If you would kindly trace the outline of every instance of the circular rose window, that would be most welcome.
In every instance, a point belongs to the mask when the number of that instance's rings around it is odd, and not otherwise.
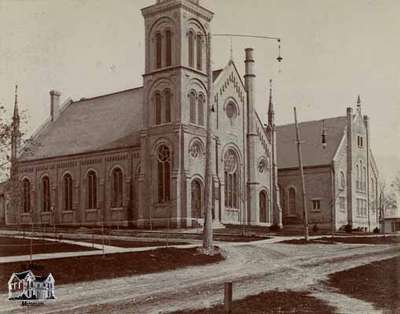
[[[226,107],[226,114],[229,119],[233,119],[236,118],[237,114],[237,111],[236,106],[233,102],[229,102]]]

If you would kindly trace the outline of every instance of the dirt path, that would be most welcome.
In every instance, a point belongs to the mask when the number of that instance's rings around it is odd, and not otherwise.
[[[91,313],[95,312],[142,313],[156,313],[172,311],[180,309],[205,307],[222,301],[223,283],[227,281],[234,281],[234,298],[240,298],[273,289],[281,289],[302,290],[308,287],[318,287],[321,280],[325,279],[328,274],[379,260],[399,255],[399,248],[382,245],[314,245],[300,246],[284,244],[259,243],[240,245],[222,245],[227,257],[223,263],[199,267],[192,267],[168,272],[121,278],[69,285],[59,286],[56,290],[57,299],[55,303],[39,307],[31,307],[29,313]],[[21,307],[8,301],[5,295],[0,295],[0,312],[8,312],[17,313],[21,312]]]

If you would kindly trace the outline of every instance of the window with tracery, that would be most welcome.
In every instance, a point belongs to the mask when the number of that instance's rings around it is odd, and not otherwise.
[[[171,122],[171,93],[169,89],[168,88],[165,92],[165,122],[167,123]]]
[[[239,167],[237,158],[235,153],[231,148],[224,154],[224,165],[225,187],[225,206],[229,208],[240,208],[239,203],[240,199],[239,194],[239,187],[240,183],[239,176]]]
[[[190,31],[188,35],[188,53],[189,63],[189,67],[194,67],[194,35],[193,31]]]
[[[112,172],[112,195],[111,200],[112,198],[111,206],[114,208],[122,207],[123,203],[123,174],[121,169],[119,168],[114,168]]]
[[[170,175],[171,169],[171,159],[170,152],[169,148],[165,145],[161,145],[158,149],[157,154],[158,154],[157,158],[158,180],[158,199],[159,203],[165,203],[170,201],[170,187],[171,173]]]
[[[156,67],[157,69],[161,68],[162,64],[162,37],[160,33],[157,33],[155,37],[155,43],[156,41],[155,48]]]
[[[50,193],[50,181],[48,176],[46,176],[42,178],[42,210],[48,212],[46,211],[50,211],[51,202]]]
[[[91,171],[88,172],[87,177],[87,204],[87,208],[90,209],[96,209],[97,207],[97,176],[95,172],[91,170]]]
[[[30,212],[30,190],[31,190],[30,186],[30,182],[28,179],[24,179],[22,184],[23,186],[23,208],[25,213]]]
[[[202,47],[202,38],[201,34],[198,34],[197,37],[197,69],[201,71],[202,69],[202,58],[203,54]]]
[[[198,124],[202,126],[204,126],[204,108],[205,98],[203,94],[200,94],[198,98]]]
[[[161,124],[161,112],[162,110],[161,105],[162,107],[161,100],[161,95],[158,93],[156,93],[155,96],[155,121],[156,125]]]
[[[194,91],[191,91],[189,95],[190,117],[190,123],[196,124],[196,95]]]
[[[172,62],[172,34],[170,30],[167,30],[165,34],[166,38],[166,66],[171,66]]]
[[[72,176],[69,174],[65,174],[63,180],[63,202],[64,208],[62,208],[66,211],[71,211],[72,209],[72,187],[73,189],[72,182]]]

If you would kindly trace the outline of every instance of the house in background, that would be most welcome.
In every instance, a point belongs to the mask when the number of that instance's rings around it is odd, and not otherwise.
[[[311,121],[299,123],[304,172],[305,176],[306,203],[310,225],[316,225],[321,229],[331,229],[333,224],[335,231],[348,224],[355,228],[361,228],[366,231],[372,231],[375,227],[379,227],[378,194],[378,170],[370,147],[369,124],[368,116],[362,115],[360,98],[358,98],[356,110],[353,114],[353,108],[347,108],[347,114],[343,116],[316,121]],[[277,126],[277,146],[278,178],[284,226],[302,226],[304,221],[301,181],[298,165],[295,124]],[[324,132],[326,145],[323,145],[322,136]]]
[[[10,300],[20,300],[24,301],[29,300],[33,300],[42,301],[50,299],[55,299],[55,294],[54,287],[55,280],[51,273],[43,276],[35,276],[31,269],[26,271],[12,274],[8,282],[9,295],[8,298]]]

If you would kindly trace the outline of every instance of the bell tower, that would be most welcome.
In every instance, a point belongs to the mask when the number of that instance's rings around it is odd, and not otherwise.
[[[155,4],[142,9],[145,27],[145,72],[143,76],[143,108],[144,130],[142,134],[142,157],[143,185],[148,187],[146,199],[143,203],[143,215],[151,215],[143,218],[161,221],[168,215],[178,224],[186,214],[186,208],[185,165],[188,152],[185,148],[191,136],[205,137],[207,86],[206,47],[206,36],[210,31],[210,23],[214,14],[201,6],[198,0],[155,0]],[[159,163],[159,154],[161,147],[163,152],[163,165]]]

